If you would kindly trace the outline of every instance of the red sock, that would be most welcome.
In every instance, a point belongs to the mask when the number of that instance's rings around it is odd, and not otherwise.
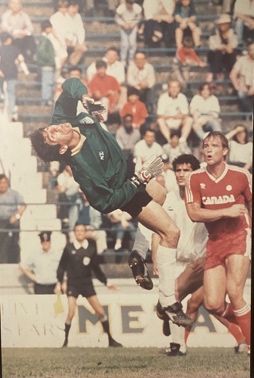
[[[251,314],[250,307],[247,303],[242,309],[236,310],[234,312],[237,322],[241,329],[243,334],[245,337],[247,345],[250,346],[250,334]]]
[[[226,319],[231,323],[233,323],[238,324],[233,308],[232,304],[230,303],[226,303],[226,307],[224,313],[220,315],[222,317]]]
[[[240,327],[240,326],[236,325],[238,324],[233,323],[229,323],[228,327],[227,327],[229,332],[233,335],[236,340],[238,345],[246,340],[245,339],[245,338]]]

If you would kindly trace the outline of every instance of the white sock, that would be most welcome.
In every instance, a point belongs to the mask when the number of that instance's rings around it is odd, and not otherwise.
[[[186,346],[184,340],[185,331],[184,327],[180,327],[177,325],[171,322],[170,321],[170,326],[172,342],[175,343],[180,344],[180,350],[182,353],[186,353]]]
[[[162,307],[166,307],[175,303],[175,276],[176,254],[176,249],[169,248],[159,245],[157,252],[157,263],[159,279],[159,299]]]

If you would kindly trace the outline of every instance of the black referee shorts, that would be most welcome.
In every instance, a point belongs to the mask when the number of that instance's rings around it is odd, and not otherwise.
[[[121,210],[129,213],[132,217],[132,218],[136,218],[142,210],[148,203],[152,201],[152,197],[147,193],[143,185],[139,186],[139,190],[130,201],[120,208]],[[129,179],[133,177],[135,170],[135,165],[132,158],[129,158],[127,162],[127,168],[126,179]]]
[[[67,297],[72,296],[76,298],[80,295],[86,298],[96,295],[96,293],[92,282],[88,282],[90,283],[86,283],[82,284],[80,283],[76,284],[72,283],[67,283]]]

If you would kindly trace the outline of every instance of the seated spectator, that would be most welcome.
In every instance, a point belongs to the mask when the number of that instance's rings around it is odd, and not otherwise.
[[[209,50],[207,58],[209,65],[209,73],[207,76],[207,81],[210,82],[217,79],[218,80],[223,77],[223,70],[225,70],[227,74],[230,72],[236,60],[237,52],[236,48],[238,44],[237,37],[233,30],[231,26],[231,17],[226,14],[221,15],[217,21],[217,26],[214,34],[209,37]]]
[[[142,52],[136,52],[135,55],[134,61],[130,63],[127,72],[127,83],[128,87],[134,87],[139,90],[140,96],[140,101],[144,102],[145,105],[149,114],[153,114],[154,108],[155,99],[154,86],[156,81],[154,68],[147,60],[146,54]]]
[[[177,184],[174,172],[171,167],[172,165],[172,161],[170,164],[170,159],[168,155],[165,153],[163,153],[163,155],[161,157],[164,164],[163,168],[163,172],[161,176],[163,176],[164,180],[164,185],[163,185],[166,189],[167,192],[169,192],[175,189],[177,185]],[[161,185],[162,184],[162,180],[160,180]],[[157,178],[156,179],[158,182]]]
[[[108,249],[107,242],[107,235],[105,230],[100,229],[102,226],[102,214],[91,206],[90,205],[84,193],[80,190],[81,201],[82,201],[79,212],[78,220],[78,224],[82,224],[86,225],[86,230],[91,232],[90,238],[94,240],[96,244],[97,253],[100,254],[104,252]]]
[[[87,86],[87,82],[84,77],[82,73],[82,70],[80,66],[69,66],[68,69],[68,71],[66,79],[69,78],[75,78],[73,77],[79,78],[82,82],[83,84]],[[58,84],[58,85],[56,88],[54,95],[54,101],[56,101],[61,93],[62,93],[62,84]],[[77,114],[85,110],[81,102],[79,100],[77,110]]]
[[[69,0],[68,5],[66,17],[66,23],[65,27],[66,31],[66,39],[68,58],[68,62],[72,65],[77,65],[83,62],[83,58],[85,53],[87,49],[85,42],[85,33],[84,24],[82,20],[81,16],[79,12],[79,4],[78,0]]]
[[[134,2],[136,0],[124,0],[116,9],[115,20],[116,24],[120,27],[120,53],[121,61],[127,66],[129,62],[133,60],[137,45],[137,27],[142,18],[142,7]]]
[[[29,72],[25,63],[24,58],[17,46],[13,44],[13,38],[9,32],[3,32],[0,34],[0,38],[2,46],[0,48],[0,78],[4,84],[6,83],[6,98],[5,104],[7,104],[7,111],[9,119],[14,122],[18,120],[18,113],[16,103],[16,87],[18,80],[18,66],[19,64],[27,76]],[[4,89],[3,94],[4,96]]]
[[[24,57],[27,63],[33,63],[35,55],[36,50],[36,46],[34,36],[33,37],[34,29],[31,20],[28,14],[22,10],[22,4],[21,0],[9,0],[9,9],[2,14],[2,23],[1,30],[10,33],[13,38],[14,44],[18,47],[20,52]]]
[[[248,131],[246,127],[242,125],[236,125],[234,129],[229,132],[225,135],[229,142],[229,148],[228,163],[234,165],[244,168],[248,170],[252,173],[253,151],[253,143],[248,140]]]
[[[73,231],[76,221],[77,223],[79,212],[79,207],[81,202],[80,199],[79,184],[74,180],[72,172],[70,166],[66,165],[61,173],[57,176],[57,184],[55,189],[59,192],[58,199],[59,204],[60,202],[60,207],[59,211],[58,216],[62,221],[63,228],[64,227],[68,226],[69,231]]]
[[[175,0],[143,0],[144,20],[144,42],[145,46],[151,48],[155,47],[159,47],[163,41],[166,47],[171,47],[175,45],[175,39],[174,37],[176,26],[173,15],[175,4]]]
[[[133,125],[133,117],[131,114],[127,114],[122,117],[122,122],[120,126],[118,128],[116,132],[116,140],[123,151],[124,155],[126,159],[127,160],[133,156],[134,148],[136,144],[140,139],[141,138],[139,130]]]
[[[106,99],[108,104],[108,123],[119,122],[120,124],[119,113],[119,102],[120,88],[119,84],[116,79],[112,76],[106,74],[107,65],[105,61],[99,59],[96,63],[96,68],[97,72],[90,82],[89,85],[89,92],[92,97],[97,101],[98,100],[104,102],[103,99]]]
[[[58,0],[58,10],[50,17],[50,21],[53,27],[53,33],[56,39],[58,40],[59,44],[59,49],[60,57],[62,57],[61,66],[62,67],[66,62],[68,57],[67,48],[67,40],[66,27],[67,21],[68,1],[66,0]]]
[[[106,74],[107,74],[114,77],[118,82],[120,86],[120,91],[119,106],[121,107],[127,100],[127,92],[125,84],[125,67],[123,63],[124,62],[119,61],[119,54],[117,48],[113,46],[112,46],[107,49],[107,50],[104,57],[102,58],[107,64]],[[88,67],[86,71],[86,77],[89,83],[93,77],[96,73],[96,63],[94,60]]]
[[[242,111],[253,112],[254,90],[254,41],[252,41],[248,44],[247,51],[247,55],[241,56],[236,62],[230,74],[230,78],[235,90],[236,90],[240,103],[240,107]]]
[[[173,67],[174,77],[179,80],[183,88],[187,88],[188,83],[190,78],[190,72],[191,66],[205,67],[208,64],[202,60],[200,58],[194,49],[194,45],[192,37],[188,36],[183,37],[183,47],[182,47],[176,51],[176,58],[174,61],[175,65]]]
[[[181,134],[180,142],[186,141],[191,131],[192,127],[193,120],[189,115],[189,107],[188,102],[186,96],[182,93],[180,93],[181,89],[180,84],[178,80],[171,80],[168,84],[168,88],[167,92],[161,94],[158,101],[157,116],[157,122],[161,133],[165,139],[165,143],[170,141],[170,134],[172,129],[180,130]]]
[[[176,3],[174,12],[175,20],[177,23],[177,27],[175,32],[176,44],[177,49],[180,49],[183,45],[183,37],[188,36],[192,36],[195,47],[201,47],[200,36],[201,32],[196,21],[196,14],[194,5],[192,0],[181,0]]]
[[[40,239],[40,245],[34,250],[29,253],[27,258],[18,265],[22,273],[26,276],[33,282],[34,290],[34,294],[45,295],[50,294],[54,294],[55,287],[57,282],[57,269],[61,258],[62,252],[52,245],[51,240],[52,231],[43,231],[38,235]]]
[[[152,155],[161,156],[163,152],[161,145],[156,142],[156,134],[154,130],[150,129],[146,129],[144,134],[143,139],[136,143],[135,147],[134,148],[134,157],[139,158],[141,159],[142,163],[149,159]]]
[[[145,123],[147,116],[148,118],[148,113],[145,104],[139,100],[139,90],[134,87],[129,87],[128,90],[127,94],[128,96],[128,100],[124,105],[120,111],[120,116],[123,117],[128,114],[131,114],[133,117],[133,126],[139,130],[140,130],[141,126]]]
[[[170,141],[162,146],[164,152],[168,158],[168,164],[169,162],[168,168],[173,169],[173,167],[172,163],[175,158],[182,154],[188,154],[192,153],[186,141],[180,141],[180,137],[181,135],[179,130],[172,130],[170,136]]]
[[[36,64],[40,67],[41,79],[41,97],[43,105],[52,106],[53,104],[53,90],[55,82],[55,51],[53,45],[48,36],[54,30],[49,20],[45,20],[47,21],[42,21],[41,26],[41,34],[38,40],[36,52]]]
[[[193,47],[194,47],[193,40],[190,36],[188,36],[183,38],[183,46],[179,49],[178,49],[176,53],[176,57],[181,64],[186,65],[192,65],[201,67],[205,67],[207,63],[200,59]]]
[[[199,94],[195,95],[192,99],[190,103],[190,113],[193,118],[193,129],[201,141],[207,132],[212,131],[221,131],[221,123],[219,118],[220,108],[219,102],[217,97],[212,94],[211,84],[207,83],[202,83],[199,89]]]
[[[248,39],[254,39],[254,0],[236,0],[234,4],[234,10],[235,30],[237,35],[238,41],[238,46],[243,46]]]
[[[108,214],[107,215],[108,219],[110,220],[112,231],[114,231],[115,237],[115,241],[114,250],[117,251],[121,250],[123,246],[123,240],[126,233],[128,232],[130,236],[130,241],[133,243],[135,239],[136,233],[136,227],[135,223],[131,221],[131,217],[128,213],[123,211],[119,209],[117,209]],[[129,250],[131,250],[132,246],[133,245],[129,246]]]
[[[20,257],[19,236],[20,220],[26,208],[26,205],[20,193],[14,190],[9,187],[9,180],[5,174],[0,174],[0,229],[4,230],[4,232],[0,232],[0,263],[3,264],[13,263],[15,264],[20,261]]]
[[[125,68],[123,63],[119,61],[119,56],[117,48],[113,46],[112,46],[107,49],[107,50],[103,58],[101,59],[104,60],[107,64],[106,74],[113,76],[118,81],[119,85],[123,86],[125,82]],[[86,71],[86,77],[89,83],[96,73],[96,63],[94,60],[88,67]]]

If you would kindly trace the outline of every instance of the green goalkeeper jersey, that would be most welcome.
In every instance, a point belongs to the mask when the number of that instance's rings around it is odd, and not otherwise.
[[[69,78],[62,84],[63,91],[57,100],[52,118],[52,124],[58,124],[68,122],[74,127],[78,127],[81,134],[85,136],[85,140],[80,151],[72,156],[69,164],[72,170],[75,181],[79,183],[81,189],[85,194],[91,206],[103,213],[108,213],[128,203],[138,190],[129,179],[126,179],[127,165],[121,149],[115,139],[113,135],[103,129],[97,119],[84,112],[76,114],[78,101],[82,99],[82,95],[87,94],[87,88],[78,78]]]

